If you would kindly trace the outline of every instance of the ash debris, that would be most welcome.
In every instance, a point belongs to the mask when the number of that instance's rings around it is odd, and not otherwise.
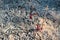
[[[36,0],[34,1],[31,0],[27,1],[22,1],[24,0],[20,1],[17,1],[15,0],[16,2],[16,4],[14,4],[15,2],[12,0],[11,1],[10,3],[10,1],[6,1],[8,2],[5,1],[5,3],[6,3],[5,6],[3,5],[1,5],[2,4],[3,4],[3,1],[1,3],[1,4],[0,3],[1,7],[0,8],[2,9],[0,9],[0,40],[59,40],[60,38],[60,29],[59,31],[60,25],[60,20],[59,22],[60,18],[59,19],[60,16],[59,11],[56,11],[55,8],[49,8],[49,5],[44,5],[46,6],[42,5],[40,7],[40,2]],[[5,7],[6,8],[1,8],[3,6]],[[13,3],[11,5],[11,2]]]

